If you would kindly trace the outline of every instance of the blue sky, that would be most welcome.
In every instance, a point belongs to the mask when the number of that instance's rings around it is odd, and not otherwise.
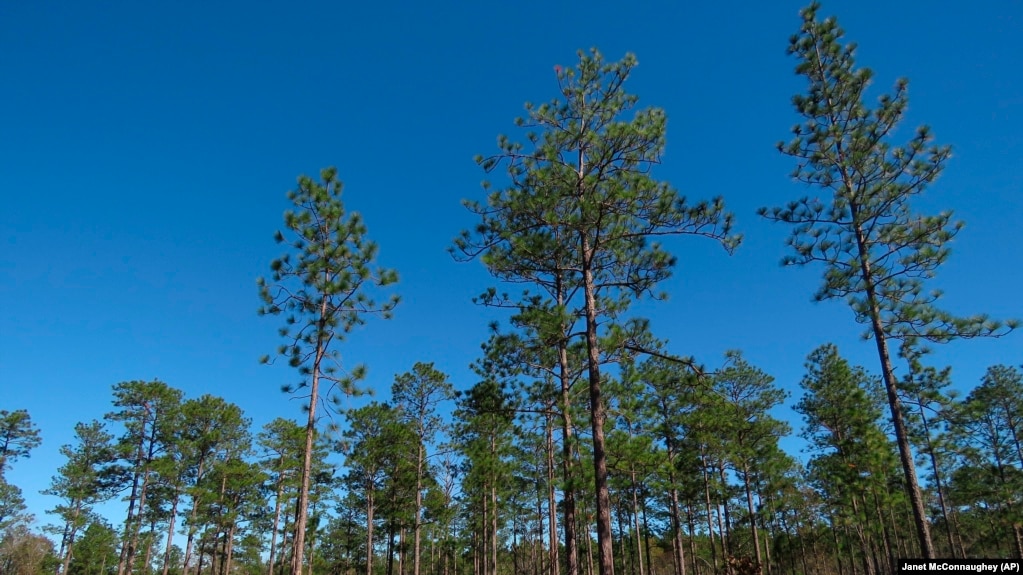
[[[574,65],[576,50],[596,46],[611,60],[633,51],[640,62],[627,86],[646,105],[664,107],[668,116],[668,148],[656,175],[694,199],[723,195],[746,242],[731,258],[710,241],[684,237],[667,245],[680,258],[675,277],[663,285],[671,298],[635,307],[675,351],[717,366],[727,349],[740,349],[796,398],[806,355],[823,342],[834,341],[848,358],[876,371],[874,349],[843,303],[811,303],[822,270],[780,268],[787,228],[757,218],[756,207],[779,205],[808,191],[788,178],[793,163],[773,148],[798,120],[789,99],[804,88],[784,50],[798,28],[800,1],[730,4],[654,2],[628,7],[620,3],[310,3],[287,8],[264,2],[103,3],[5,2],[0,9],[0,409],[27,409],[42,432],[43,445],[8,473],[41,523],[56,500],[39,495],[62,462],[57,449],[71,440],[75,422],[99,418],[110,409],[110,388],[118,381],[159,378],[193,396],[212,392],[240,405],[258,428],[276,416],[300,417],[300,406],[278,390],[295,376],[288,369],[260,366],[257,358],[276,349],[278,320],[257,317],[256,279],[281,252],[272,239],[297,176],[337,165],[349,209],[361,212],[380,247],[380,263],[399,270],[402,302],[391,321],[371,321],[339,348],[347,361],[369,365],[368,385],[386,397],[392,378],[418,361],[434,361],[463,390],[475,382],[468,368],[496,315],[469,301],[493,283],[480,263],[455,264],[445,250],[455,235],[475,222],[459,200],[483,197],[473,156],[495,152],[498,133],[520,136],[512,123],[527,101],[542,102],[556,96],[553,65]],[[908,138],[919,123],[931,124],[939,142],[953,144],[955,157],[918,207],[929,212],[951,207],[967,224],[934,285],[947,291],[943,306],[955,312],[1022,318],[1023,114],[1023,4],[1010,0],[975,3],[889,2],[825,3],[821,14],[835,14],[858,49],[858,63],[874,69],[876,95],[902,76],[910,78],[910,110],[897,138]],[[937,350],[933,362],[952,365],[956,387],[968,391],[992,363],[1023,363],[1023,338],[1016,333],[999,340],[957,342]]]

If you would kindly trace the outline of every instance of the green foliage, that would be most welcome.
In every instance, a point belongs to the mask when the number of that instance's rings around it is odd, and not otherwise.
[[[41,441],[38,428],[31,421],[30,416],[26,410],[16,410],[12,412],[5,410],[0,410],[0,476],[2,476],[8,467],[16,460],[23,457],[29,457],[31,450],[38,446]]]
[[[833,17],[818,21],[816,2],[802,12],[803,22],[800,33],[792,38],[788,52],[800,59],[795,71],[808,80],[807,94],[793,96],[793,105],[806,120],[793,128],[794,138],[788,145],[779,143],[778,150],[798,160],[792,178],[817,187],[830,197],[804,197],[779,208],[760,208],[759,213],[768,219],[794,225],[788,243],[794,253],[784,258],[783,265],[825,264],[824,281],[815,299],[846,298],[860,323],[871,324],[876,318],[887,337],[917,337],[941,343],[954,338],[1004,334],[1003,325],[984,316],[960,318],[932,306],[942,293],[922,289],[949,255],[948,244],[963,227],[948,210],[932,217],[912,213],[909,201],[921,194],[939,176],[951,154],[951,147],[934,145],[930,129],[923,125],[905,145],[892,145],[889,140],[908,108],[907,80],[899,79],[893,93],[880,96],[876,109],[867,108],[862,99],[873,74],[869,69],[855,67],[855,44],[840,44],[844,33]],[[879,336],[868,330],[867,336]]]
[[[115,530],[100,519],[90,523],[86,528],[82,537],[75,546],[75,550],[68,571],[68,575],[108,575],[111,569],[116,567],[118,560],[118,539]]]
[[[73,554],[75,538],[79,530],[92,519],[92,507],[95,503],[108,499],[114,495],[109,477],[111,468],[117,457],[112,435],[106,432],[102,423],[93,420],[90,424],[79,423],[74,427],[78,446],[64,445],[60,451],[67,459],[43,494],[56,496],[62,499],[63,503],[48,511],[61,517],[65,524],[55,531],[62,534],[60,547],[64,554],[62,559],[66,565]]]
[[[277,231],[276,241],[287,245],[291,251],[270,263],[272,284],[260,277],[258,284],[263,304],[259,314],[284,315],[285,324],[279,331],[285,342],[278,350],[303,376],[299,389],[310,385],[306,379],[316,370],[318,375],[336,384],[345,394],[356,393],[355,383],[363,376],[364,368],[359,366],[340,370],[340,353],[330,347],[335,340],[340,341],[356,327],[365,323],[367,315],[376,314],[388,318],[399,299],[396,295],[380,305],[369,295],[372,289],[387,286],[397,281],[396,271],[373,266],[378,250],[377,244],[366,240],[366,226],[357,212],[347,213],[341,199],[342,186],[334,167],[321,171],[322,184],[304,176],[299,178],[297,189],[287,193],[296,209],[284,212],[284,222],[287,234]],[[320,365],[323,359],[331,360],[334,365]]]
[[[30,521],[31,515],[25,515],[27,509],[24,503],[24,500],[21,489],[16,486],[7,482],[6,478],[0,473],[0,530],[4,530],[11,526],[21,522]]]

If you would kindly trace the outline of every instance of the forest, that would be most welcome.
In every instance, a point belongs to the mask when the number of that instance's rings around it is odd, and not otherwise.
[[[0,404],[0,575],[876,575],[895,572],[898,558],[1023,557],[1023,366],[992,365],[967,395],[950,391],[952,367],[929,362],[932,347],[959,339],[1011,337],[1017,321],[946,313],[929,285],[963,226],[949,211],[923,215],[909,205],[939,176],[952,152],[921,126],[903,144],[892,141],[909,104],[905,79],[870,105],[864,95],[872,78],[834,18],[820,18],[816,2],[806,8],[788,50],[807,89],[791,99],[800,121],[777,150],[792,160],[792,176],[809,194],[758,214],[790,231],[783,266],[805,267],[821,275],[814,299],[845,301],[855,319],[842,329],[859,330],[876,348],[877,364],[853,365],[834,344],[823,342],[806,357],[798,398],[735,349],[718,358],[696,358],[660,339],[632,305],[666,298],[659,285],[675,272],[676,257],[661,243],[671,237],[713,244],[728,255],[744,242],[722,197],[694,201],[652,175],[666,145],[666,117],[662,108],[641,108],[626,86],[636,58],[607,61],[598,50],[580,51],[576,66],[555,68],[556,96],[547,103],[526,105],[521,140],[501,135],[497,152],[476,158],[488,178],[482,198],[463,202],[477,223],[471,230],[452,230],[451,260],[482,263],[495,284],[480,286],[476,305],[501,312],[472,367],[475,381],[454,381],[427,357],[355,408],[349,400],[366,395],[365,366],[342,362],[340,349],[366,323],[400,313],[400,271],[380,266],[366,222],[343,204],[339,170],[299,178],[276,238],[283,255],[270,261],[252,306],[279,335],[280,347],[261,361],[293,367],[295,380],[282,391],[305,404],[298,419],[281,417],[257,429],[238,405],[213,393],[192,397],[160,379],[122,381],[110,388],[110,410],[74,424],[75,442],[60,448],[65,461],[41,492],[60,500],[41,531],[33,528],[22,490],[5,476],[39,445],[41,432],[26,409]],[[771,412],[789,400],[803,421],[797,430]],[[806,441],[806,456],[786,452],[778,443],[793,434]],[[97,512],[115,505],[119,517]]]

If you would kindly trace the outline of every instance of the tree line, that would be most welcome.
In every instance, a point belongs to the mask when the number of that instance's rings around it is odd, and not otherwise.
[[[486,172],[504,171],[504,185],[485,184],[486,199],[464,202],[480,223],[456,237],[449,251],[459,261],[480,260],[497,281],[517,291],[485,288],[476,303],[505,311],[472,367],[477,380],[456,387],[432,363],[420,362],[394,380],[389,401],[347,408],[344,397],[361,394],[365,367],[343,364],[336,346],[372,316],[390,317],[400,298],[386,295],[398,273],[375,264],[378,250],[359,214],[345,211],[336,169],[300,179],[276,239],[287,250],[259,283],[263,314],[281,318],[279,357],[298,371],[297,383],[285,390],[306,399],[305,421],[274,420],[255,435],[239,407],[211,394],[191,399],[161,381],[128,381],[113,386],[113,410],[101,420],[76,425],[76,443],[60,450],[67,460],[45,492],[61,499],[48,530],[58,544],[27,530],[19,488],[0,483],[0,569],[3,573],[221,575],[229,573],[367,575],[682,575],[712,573],[892,573],[896,557],[1023,555],[1021,402],[1023,377],[1016,367],[993,366],[965,399],[948,392],[952,368],[926,365],[929,346],[959,338],[1000,337],[1017,325],[979,316],[957,317],[935,306],[940,293],[926,289],[962,225],[948,212],[926,217],[909,205],[940,173],[950,154],[924,126],[903,146],[890,142],[908,104],[905,79],[871,109],[862,98],[872,73],[858,66],[834,18],[819,20],[815,3],[806,9],[789,49],[808,88],[792,100],[803,120],[779,150],[797,162],[792,176],[818,193],[759,213],[792,228],[785,265],[813,265],[824,271],[816,299],[844,299],[877,347],[879,374],[848,363],[833,344],[822,345],[808,356],[797,404],[811,453],[805,465],[778,447],[791,428],[770,413],[787,398],[771,376],[730,350],[717,370],[677,352],[629,310],[639,298],[664,299],[657,285],[672,275],[676,259],[661,242],[673,236],[707,238],[731,253],[742,244],[721,197],[694,202],[651,174],[664,153],[666,115],[660,108],[641,108],[624,87],[637,61],[633,55],[608,63],[598,51],[580,52],[576,67],[555,67],[558,96],[548,103],[526,106],[524,143],[501,135],[498,153],[476,159]],[[36,446],[40,438],[26,411],[2,412],[1,472]],[[98,502],[125,501],[124,519],[116,528],[92,510]],[[344,464],[326,463],[334,452]]]

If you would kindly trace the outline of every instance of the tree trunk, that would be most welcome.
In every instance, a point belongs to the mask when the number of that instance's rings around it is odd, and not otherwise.
[[[188,575],[189,571],[189,565],[194,547],[194,540],[197,529],[197,514],[199,504],[197,495],[192,495],[192,508],[190,513],[188,534],[186,541],[186,547],[184,559],[183,575]],[[203,476],[205,463],[205,458],[201,457],[198,463],[196,478],[196,485]]]
[[[639,575],[646,575],[644,567],[642,552],[642,542],[644,538],[640,526],[639,508],[637,491],[638,487],[636,481],[636,472],[634,468],[631,470],[632,490],[632,505],[633,509],[632,513],[633,517],[636,536],[636,553]]]
[[[319,318],[317,324],[317,343],[311,373],[310,401],[309,405],[302,472],[298,502],[298,513],[295,523],[295,537],[294,554],[291,571],[292,575],[302,575],[303,559],[312,463],[313,446],[316,433],[316,412],[321,365],[326,349],[327,343],[325,339],[326,320],[328,312],[327,305],[327,296],[322,296],[319,308]],[[328,274],[329,270],[324,269],[324,275]]]
[[[421,440],[418,447],[417,478],[415,504],[416,505],[414,533],[413,570],[413,575],[420,575],[421,531],[422,489],[422,484],[424,472],[423,467],[425,459],[425,448]]]
[[[572,442],[572,427],[570,411],[570,375],[566,341],[560,338],[558,342],[559,376],[561,387],[562,447],[564,488],[563,499],[564,515],[563,519],[566,560],[566,575],[579,575],[576,524],[575,488],[572,470],[573,461]],[[559,308],[564,305],[564,286],[560,272],[557,277],[557,299]],[[562,333],[567,332],[566,327],[562,326]]]
[[[762,569],[764,565],[756,521],[756,514],[750,484],[748,467],[744,462],[743,467],[743,479],[751,528],[752,539],[755,552],[755,558],[758,569]]]
[[[373,526],[374,502],[373,491],[367,489],[367,539],[366,562],[366,575],[373,575]]]
[[[874,337],[882,369],[882,374],[892,418],[900,459],[906,480],[906,486],[911,505],[922,557],[926,559],[936,558],[930,535],[930,530],[916,472],[907,430],[903,416],[901,402],[888,347],[887,335],[884,330],[869,259],[871,254],[867,251],[865,233],[858,223],[855,230],[861,273]],[[858,205],[854,202],[850,202],[851,215],[854,221],[858,221]],[[847,176],[844,176],[847,189],[854,190]]]
[[[177,512],[181,494],[179,489],[176,488],[169,520],[163,563],[162,575],[168,575],[170,566],[169,564],[171,551],[173,546],[173,538]]]
[[[277,490],[274,518],[270,546],[268,563],[269,567],[268,575],[273,575],[274,560],[282,505],[281,500],[283,494],[284,476],[283,470],[278,475]],[[283,464],[283,455],[281,459],[281,464]],[[167,575],[166,571],[163,575]]]
[[[705,456],[702,447],[700,456],[701,462],[701,470],[704,481],[704,490],[709,542],[712,556],[713,571],[717,572],[718,566],[717,553],[715,544],[712,505],[710,490],[708,469]],[[723,540],[722,543],[722,552],[725,553],[723,547]],[[720,515],[719,517],[719,529],[720,527]]]
[[[553,427],[552,417],[548,414],[546,420],[546,425],[545,429],[546,435],[547,459],[548,505],[549,564],[550,570],[550,575],[560,575],[559,542],[558,544],[555,487],[555,473]]]
[[[586,324],[586,344],[588,355],[589,390],[593,449],[594,481],[596,508],[596,523],[599,559],[599,575],[614,575],[613,544],[611,529],[610,499],[607,478],[608,474],[604,432],[605,410],[601,387],[600,362],[600,353],[597,329],[598,320],[596,307],[595,282],[591,266],[594,255],[594,247],[590,245],[590,238],[585,233],[580,235],[580,245],[583,258],[583,272]],[[580,151],[580,174],[582,170],[582,155]]]
[[[491,486],[491,500],[492,504],[491,527],[491,547],[492,553],[490,569],[490,574],[497,575],[498,555],[498,525],[499,521],[498,514],[498,508],[496,484]]]
[[[117,575],[124,575],[127,562],[128,548],[128,542],[130,538],[131,529],[135,519],[136,506],[138,502],[138,494],[139,482],[141,474],[138,469],[142,462],[144,454],[144,449],[146,437],[144,431],[149,422],[149,410],[146,408],[146,414],[142,420],[140,436],[135,463],[136,467],[133,474],[131,491],[129,497],[129,505],[126,519],[124,525],[124,538],[123,536],[119,557]]]

